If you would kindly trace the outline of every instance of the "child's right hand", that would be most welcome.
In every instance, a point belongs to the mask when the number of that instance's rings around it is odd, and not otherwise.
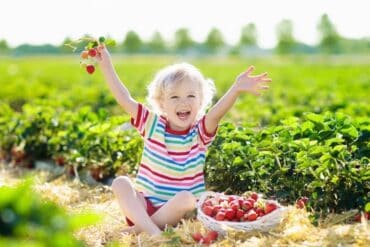
[[[97,54],[96,59],[100,66],[105,66],[109,64],[110,63],[111,57],[109,52],[105,46],[104,44],[100,44],[97,48]]]

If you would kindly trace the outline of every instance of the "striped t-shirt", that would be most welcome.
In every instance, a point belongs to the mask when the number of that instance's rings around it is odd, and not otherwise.
[[[136,189],[142,192],[155,206],[159,206],[166,202],[177,193],[184,190],[190,191],[198,198],[201,193],[205,191],[205,186],[203,170],[205,161],[205,154],[208,147],[215,137],[215,133],[207,133],[205,129],[204,116],[186,131],[177,131],[170,129],[166,118],[160,116],[149,110],[141,104],[138,104],[138,110],[136,118],[131,118],[131,124],[137,129],[144,140],[144,148],[136,179]]]

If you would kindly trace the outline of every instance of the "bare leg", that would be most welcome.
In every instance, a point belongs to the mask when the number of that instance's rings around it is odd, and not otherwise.
[[[112,185],[112,189],[114,193],[118,200],[119,205],[124,215],[131,219],[134,222],[137,229],[136,231],[144,231],[150,234],[155,235],[162,233],[157,225],[153,221],[149,216],[146,210],[146,206],[145,202],[142,197],[133,187],[131,182],[129,178],[125,176],[120,176],[113,181]]]
[[[183,218],[186,213],[196,208],[196,198],[191,192],[187,191],[181,191],[178,193],[161,207],[156,213],[152,215],[151,219],[153,220],[155,224],[161,228],[163,228],[167,225],[176,225]]]
[[[158,226],[163,229],[167,225],[176,225],[184,216],[188,212],[196,208],[196,199],[192,193],[187,191],[182,191],[178,193],[158,210],[156,213],[151,216],[151,218],[155,223]],[[130,233],[134,233],[138,234],[142,231],[135,225],[125,230],[125,232]]]

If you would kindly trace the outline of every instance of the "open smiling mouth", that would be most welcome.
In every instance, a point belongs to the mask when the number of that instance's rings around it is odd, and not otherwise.
[[[186,111],[184,112],[177,112],[177,116],[182,120],[183,120],[187,119],[190,115],[191,112],[190,111]]]

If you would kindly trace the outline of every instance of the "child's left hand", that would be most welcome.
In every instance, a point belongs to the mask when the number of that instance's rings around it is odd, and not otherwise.
[[[235,83],[236,89],[240,92],[248,92],[258,96],[260,95],[261,90],[266,90],[270,87],[266,85],[266,83],[270,83],[272,81],[271,79],[267,77],[267,72],[258,75],[252,76],[250,75],[254,69],[254,66],[250,66],[247,70],[239,75],[236,79]]]

